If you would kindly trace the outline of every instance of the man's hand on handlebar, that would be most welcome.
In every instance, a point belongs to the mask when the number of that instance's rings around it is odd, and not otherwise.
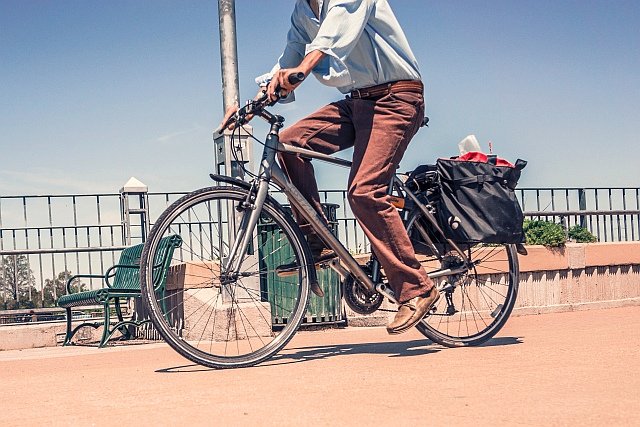
[[[271,101],[274,102],[280,98],[286,96],[299,86],[306,77],[306,74],[302,68],[297,68],[281,69],[275,72],[267,87],[267,92]]]
[[[229,130],[233,130],[236,126],[235,120],[231,120],[234,115],[238,112],[239,108],[238,104],[234,104],[228,108],[217,130],[218,133],[222,133],[225,129]],[[258,92],[254,98],[255,101],[262,99],[265,95],[265,89],[261,88]],[[253,114],[248,114],[244,116],[244,122],[247,123],[253,118]]]
[[[227,109],[225,113],[221,122],[216,131],[217,133],[221,133],[225,130],[225,124],[230,123],[226,127],[227,130],[232,130],[236,127],[234,122],[229,123],[231,117],[237,112],[239,108],[238,104],[234,104]]]

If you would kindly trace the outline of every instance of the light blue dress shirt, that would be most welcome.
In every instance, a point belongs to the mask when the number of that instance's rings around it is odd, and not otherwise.
[[[278,69],[297,67],[307,53],[317,50],[327,54],[323,59],[311,72],[325,85],[336,87],[343,93],[348,93],[352,90],[399,80],[421,80],[417,63],[402,29],[386,0],[318,0],[320,15],[317,19],[307,0],[297,0],[291,19],[291,27],[287,36],[287,43],[283,53],[271,71],[255,79],[257,84],[265,84]]]

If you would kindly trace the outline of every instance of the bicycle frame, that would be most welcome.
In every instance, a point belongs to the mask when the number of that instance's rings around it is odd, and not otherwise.
[[[277,152],[295,154],[350,168],[353,162],[336,157],[280,143],[279,138],[279,130],[282,126],[283,118],[262,110],[257,114],[271,124],[264,148],[257,180],[252,185],[247,203],[251,208],[251,214],[243,216],[237,238],[234,243],[224,270],[237,273],[242,263],[242,256],[237,255],[246,253],[268,192],[269,183],[273,182],[282,190],[289,200],[324,242],[336,253],[339,261],[330,262],[330,267],[344,278],[351,274],[371,292],[380,292],[392,301],[398,303],[392,290],[383,283],[376,283],[362,268],[340,241],[333,235],[320,216],[288,178],[276,161]],[[431,227],[444,237],[444,233],[439,226],[433,213],[428,210],[414,193],[410,191],[398,177],[394,174],[387,191],[390,196],[394,190],[409,197],[429,221]],[[446,239],[447,243],[458,253],[464,262],[464,266],[453,269],[449,268],[433,271],[427,274],[431,279],[463,272],[473,267],[465,253],[452,240]],[[440,259],[442,257],[432,240],[424,233],[425,239]],[[379,262],[374,258],[374,278],[379,272]]]

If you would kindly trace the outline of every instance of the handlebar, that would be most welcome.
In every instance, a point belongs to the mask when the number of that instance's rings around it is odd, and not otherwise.
[[[290,84],[294,85],[302,82],[303,80],[304,82],[305,77],[304,73],[300,72],[299,73],[291,74],[289,75],[288,80]]]
[[[214,131],[214,134],[221,135],[224,130],[231,124],[235,122],[242,124],[248,115],[253,115],[260,114],[265,107],[275,105],[281,97],[280,94],[281,89],[279,85],[273,95],[277,98],[273,102],[265,91],[260,98],[254,100],[250,100],[233,115],[219,128]],[[304,73],[299,72],[288,75],[288,82],[292,85],[300,84],[306,77]]]

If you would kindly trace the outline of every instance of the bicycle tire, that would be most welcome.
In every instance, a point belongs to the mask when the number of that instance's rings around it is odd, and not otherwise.
[[[221,277],[222,266],[232,246],[229,236],[234,237],[242,223],[243,213],[253,209],[242,207],[248,196],[248,189],[231,186],[220,186],[200,189],[181,197],[164,211],[154,225],[145,244],[141,260],[141,288],[144,302],[153,325],[165,341],[182,356],[200,365],[215,368],[235,368],[251,366],[264,361],[280,351],[294,335],[303,319],[309,299],[309,280],[306,268],[298,268],[298,274],[281,280],[273,271],[279,263],[296,262],[300,265],[307,265],[311,257],[306,241],[294,220],[273,198],[267,197],[239,275],[231,279]],[[174,251],[169,272],[165,278],[154,266],[161,238],[175,234],[181,237],[182,245]]]
[[[516,301],[519,281],[519,267],[515,245],[510,244],[498,245],[473,244],[463,245],[468,257],[475,267],[465,273],[454,276],[447,276],[434,280],[434,284],[440,288],[441,297],[432,310],[416,327],[425,336],[435,342],[448,347],[474,346],[482,344],[497,334],[508,320]],[[430,229],[421,211],[415,210],[406,223],[408,233],[415,247],[426,253],[422,257],[421,262],[441,268],[453,265],[461,258],[449,249],[442,238],[438,239]],[[445,254],[443,261],[439,261],[433,252],[425,251],[424,240],[420,243],[420,233],[428,233],[438,249]]]

